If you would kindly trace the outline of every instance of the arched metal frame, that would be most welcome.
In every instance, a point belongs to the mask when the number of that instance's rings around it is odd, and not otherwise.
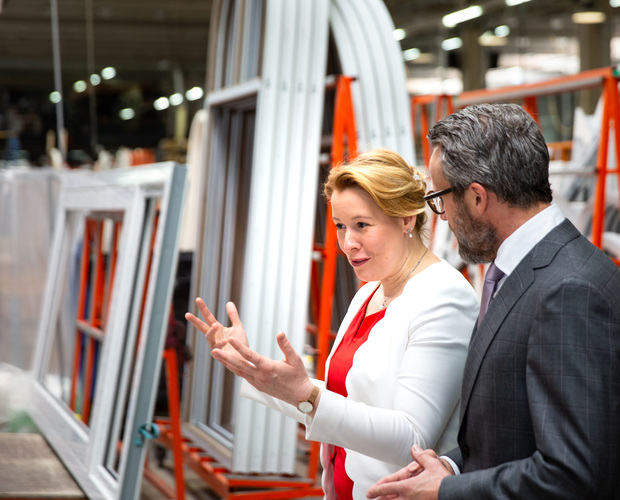
[[[274,339],[277,331],[285,331],[296,350],[301,353],[305,345],[319,167],[329,32],[331,27],[344,73],[355,77],[354,102],[361,150],[382,146],[394,149],[411,161],[414,157],[404,67],[397,42],[392,38],[393,25],[384,4],[378,0],[271,0],[248,2],[237,0],[220,0],[214,4],[208,88],[205,104],[209,122],[205,129],[206,159],[202,182],[204,214],[199,230],[202,236],[195,259],[193,295],[202,296],[223,323],[226,319],[225,302],[236,300],[253,349],[275,359],[282,357]],[[271,473],[294,473],[296,459],[297,423],[255,402],[237,397],[238,390],[229,373],[211,359],[206,343],[193,332],[188,335],[194,352],[193,371],[184,393],[184,432],[198,441],[207,441],[213,454],[234,472]],[[239,141],[243,120],[236,129],[224,116],[234,117],[255,108],[253,138]],[[239,199],[239,186],[249,183],[249,200]],[[244,246],[243,259],[229,258],[240,244]],[[237,154],[245,155],[247,166]]]
[[[413,165],[415,158],[406,82],[405,68],[399,44],[393,38],[394,25],[383,2],[376,0],[331,0],[330,5],[330,23],[340,57],[343,74],[356,77],[352,90],[358,130],[358,143],[361,151],[377,147],[387,147],[399,153]]]

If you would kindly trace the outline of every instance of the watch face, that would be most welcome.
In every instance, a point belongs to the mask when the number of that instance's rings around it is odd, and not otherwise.
[[[304,401],[299,403],[298,408],[301,411],[305,413],[309,413],[313,410],[313,406],[310,402],[306,401]]]

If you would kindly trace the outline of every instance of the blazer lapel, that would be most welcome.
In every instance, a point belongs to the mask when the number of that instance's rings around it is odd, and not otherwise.
[[[535,278],[534,270],[548,265],[560,249],[569,241],[580,235],[579,231],[566,219],[551,231],[525,256],[512,273],[508,276],[494,299],[491,306],[477,329],[475,328],[471,340],[464,370],[460,410],[460,421],[462,424],[464,414],[483,359],[492,341],[506,317],[515,304],[531,285]]]
[[[493,339],[507,315],[517,301],[534,280],[534,275],[531,265],[531,259],[528,254],[508,277],[493,300],[492,305],[488,310],[479,326],[472,336],[464,370],[462,390],[461,394],[460,421],[462,421],[471,393],[483,359]]]

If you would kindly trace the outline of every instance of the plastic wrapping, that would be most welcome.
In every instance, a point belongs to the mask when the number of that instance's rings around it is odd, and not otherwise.
[[[23,370],[30,370],[39,323],[57,200],[60,184],[59,172],[49,169],[16,168],[12,169],[0,169],[0,363],[5,363]]]

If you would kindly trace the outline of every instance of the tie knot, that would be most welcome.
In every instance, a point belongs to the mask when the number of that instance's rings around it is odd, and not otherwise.
[[[499,281],[504,275],[503,271],[496,266],[494,262],[492,262],[489,266],[486,274],[485,279],[495,282]]]
[[[478,324],[479,326],[493,298],[495,292],[496,292],[499,280],[505,275],[492,261],[488,268],[485,276],[481,300],[481,305],[478,320]]]

